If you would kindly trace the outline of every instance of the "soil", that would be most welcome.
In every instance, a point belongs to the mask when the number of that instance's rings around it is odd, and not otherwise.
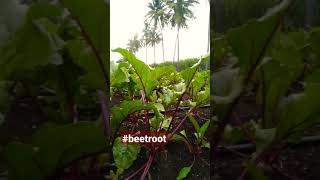
[[[268,179],[279,180],[291,179],[302,180],[311,180],[320,179],[320,143],[316,143],[299,145],[292,147],[287,150],[282,152],[280,156],[278,164],[280,164],[279,170],[280,168],[281,173],[277,172],[276,170],[267,172]],[[218,155],[215,170],[215,175],[210,179],[219,180],[232,180],[237,179],[244,170],[243,163],[245,160],[244,158],[234,154],[227,154],[223,155]]]
[[[189,151],[186,145],[182,143],[171,143],[166,146],[165,150],[158,153],[152,164],[150,168],[149,174],[148,176],[153,180],[164,180],[162,179],[171,180],[175,180],[178,175],[180,170],[184,167],[190,166],[193,161],[193,155]],[[195,161],[189,174],[187,179],[193,179],[206,180],[210,179],[210,174],[209,170],[210,166],[210,150],[205,148],[202,153],[195,157]],[[147,160],[146,158],[147,156],[144,151],[140,156],[135,162],[132,167],[128,169],[124,175],[120,178],[123,179],[130,175],[142,166]],[[140,178],[141,173],[133,178],[135,180]]]
[[[277,167],[276,170],[266,166],[264,174],[268,179],[277,180],[309,180],[320,179],[320,142],[314,142],[310,143],[302,143],[291,147],[281,153],[276,163]],[[230,153],[219,154],[215,162],[214,169],[214,175],[209,179],[218,180],[231,180],[238,179],[245,169],[244,164],[246,161],[248,159],[238,154],[229,152]],[[238,104],[235,108],[235,114],[237,115],[237,119],[235,118],[231,120],[231,124],[238,125],[240,120],[241,123],[246,122],[250,120],[257,120],[261,115],[261,107],[256,104],[255,97],[251,94],[241,98]],[[305,136],[320,135],[320,126],[316,126],[312,128],[305,131]],[[242,179],[251,179],[248,175]],[[244,154],[250,156],[251,151]]]
[[[189,174],[186,179],[205,180],[210,179],[210,149],[202,148],[202,152],[194,156],[189,150],[186,144],[182,142],[170,142],[157,154],[152,164],[148,175],[148,179],[157,180],[164,180],[162,179],[171,180],[175,180],[178,175],[180,170],[184,167],[190,166],[195,158],[195,161]],[[132,168],[127,169],[121,178],[122,180],[129,176],[146,163],[148,155],[144,147],[140,155],[131,167]],[[193,134],[194,130],[192,124],[188,121],[187,120],[183,126],[180,129],[185,131],[189,138],[193,139]],[[197,113],[201,118],[199,123],[202,124],[205,120],[209,118],[209,108],[201,108]],[[178,117],[173,125],[173,127],[177,126],[181,119],[185,114],[180,112],[176,115]],[[122,130],[130,129],[131,124],[124,123],[122,126]],[[141,172],[133,178],[134,179],[139,179],[141,175]]]

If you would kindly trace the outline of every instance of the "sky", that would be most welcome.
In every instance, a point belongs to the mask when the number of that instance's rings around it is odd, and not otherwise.
[[[147,4],[152,0],[110,0],[110,27],[110,38],[111,36],[110,46],[111,50],[119,47],[126,48],[129,41],[136,34],[141,38],[144,25],[145,15],[147,14],[148,10]],[[188,21],[188,29],[180,29],[180,59],[199,57],[207,54],[208,38],[208,31],[210,8],[207,0],[199,0],[199,4],[196,4],[192,9],[196,18],[192,20]],[[163,32],[164,41],[165,61],[172,61],[174,53],[174,48],[176,37],[176,28],[171,28],[170,26],[165,28]],[[162,51],[162,46],[160,42],[156,47],[155,59],[157,63],[163,62]],[[146,62],[146,50],[143,46],[136,54],[139,59]],[[150,64],[154,63],[153,47],[149,47],[148,52],[147,63]],[[111,61],[116,61],[122,58],[118,53],[111,52]]]

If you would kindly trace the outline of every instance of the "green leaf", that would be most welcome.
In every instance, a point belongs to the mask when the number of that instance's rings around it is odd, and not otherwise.
[[[168,118],[164,118],[162,124],[162,128],[166,130],[168,130],[170,124],[172,120],[172,117],[166,117]]]
[[[161,111],[165,111],[165,110],[164,106],[160,103],[154,103],[153,105],[156,107],[159,112]]]
[[[141,149],[139,144],[122,144],[119,136],[115,141],[112,149],[113,151],[113,155],[115,162],[116,167],[120,169],[125,169],[129,168],[136,159]]]
[[[122,121],[126,118],[132,113],[136,112],[136,111],[144,109],[145,107],[142,103],[141,101],[137,100],[133,101],[124,101],[118,106],[112,108],[111,110],[112,118],[111,123],[112,127],[112,131],[114,134],[116,130]]]
[[[171,140],[176,141],[186,141],[184,140],[188,137],[187,136],[185,132],[185,130],[183,130],[178,133],[173,134]]]
[[[231,49],[225,36],[221,36],[221,37],[214,38],[212,43],[214,44],[213,49],[213,56],[214,62],[213,60],[214,66],[214,67],[218,68],[226,59],[226,57],[228,57],[229,52],[230,54]]]
[[[255,131],[255,137],[256,149],[257,153],[263,152],[264,149],[268,147],[273,140],[275,136],[276,130],[275,128],[269,129],[259,129],[258,127]]]
[[[37,19],[39,19],[45,17],[56,17],[61,15],[61,12],[59,8],[53,5],[44,3],[38,3],[40,4],[36,4],[30,7],[27,14],[27,21],[29,21],[31,22]]]
[[[196,105],[199,106],[203,104],[208,102],[210,98],[210,86],[208,85],[206,86],[204,91],[200,91],[197,96],[197,98]]]
[[[260,87],[260,93],[262,97],[263,90],[266,97],[264,99],[265,103],[265,107],[264,128],[271,128],[274,120],[275,111],[278,106],[279,101],[282,96],[287,92],[288,88],[300,75],[303,69],[302,55],[301,50],[301,46],[304,46],[305,44],[304,40],[300,40],[302,44],[299,44],[296,39],[297,34],[289,33],[291,34],[285,34],[279,33],[277,37],[274,40],[273,47],[270,51],[270,58],[267,62],[263,63],[261,70],[257,74],[263,77],[264,82]],[[264,87],[261,86],[264,85]]]
[[[112,180],[118,180],[120,175],[122,174],[124,170],[123,169],[119,169],[119,167],[116,171],[116,173],[113,172],[113,170],[110,170],[110,173]]]
[[[253,65],[258,64],[261,59],[264,52],[270,43],[274,33],[277,29],[279,24],[280,18],[289,5],[290,0],[284,0],[280,4],[272,9],[262,18],[258,20],[252,20],[247,24],[238,28],[230,30],[227,34],[227,38],[232,48],[233,53],[238,57],[238,61],[240,69],[241,75],[247,76]]]
[[[176,103],[178,96],[178,95],[182,95],[180,94],[179,94],[167,87],[163,87],[163,93],[160,94],[160,97],[161,101],[165,108],[169,107],[171,105]]]
[[[307,128],[315,124],[320,122],[318,116],[320,112],[319,110],[320,102],[318,100],[320,97],[320,69],[307,78],[306,82],[305,91],[299,94],[292,94],[282,102],[282,110],[280,116],[280,122],[277,129],[276,136],[280,141],[283,138],[287,138],[294,137],[293,142],[294,143],[296,142],[298,133],[301,138],[301,136],[303,131]],[[297,112],[304,112],[302,113],[295,113]]]
[[[39,180],[43,180],[46,178],[45,177],[42,173],[40,167],[39,167],[34,159],[35,157],[35,152],[32,146],[30,145],[14,142],[12,142],[5,147],[3,153],[5,160],[7,163],[9,170],[9,177],[11,177],[11,180],[23,180],[28,179]]]
[[[155,116],[150,119],[150,122],[151,126],[154,130],[158,130],[160,123],[165,121],[164,117],[162,114],[159,116]]]
[[[120,62],[122,63],[119,63],[118,67],[112,75],[111,78],[111,86],[115,86],[119,85],[123,83],[128,83],[130,81],[129,78],[130,74],[129,76],[128,64],[124,62]]]
[[[198,93],[203,89],[207,82],[208,78],[208,76],[209,72],[207,71],[202,71],[197,73],[196,74],[194,80],[193,82],[192,80],[191,87],[192,91],[191,92],[192,95],[194,100],[197,101],[198,101]]]
[[[40,65],[44,65],[49,63],[51,57],[56,50],[53,46],[49,35],[46,31],[37,21],[41,18],[51,17],[60,15],[58,9],[51,5],[39,5],[37,4],[30,7],[27,13],[24,24],[20,27],[9,42],[0,48],[0,79],[7,78],[13,78],[24,79],[26,78],[25,71],[32,70],[36,67]]]
[[[205,141],[205,143],[204,141],[201,145],[201,148],[206,148],[210,149],[211,148],[210,143]]]
[[[263,172],[250,162],[247,162],[245,165],[247,169],[252,180],[268,180],[268,179],[263,173]]]
[[[98,51],[102,58],[106,59],[109,49],[109,40],[108,42],[110,32],[109,27],[109,5],[103,0],[89,0],[91,1],[83,0],[61,0],[63,6],[67,8],[71,14],[71,15],[77,22],[81,24],[82,31],[85,31],[88,37],[84,38],[90,38],[90,40]]]
[[[150,67],[140,60],[137,59],[132,53],[127,50],[119,48],[116,49],[112,51],[115,52],[117,52],[121,54],[132,66],[134,70],[137,75],[137,80],[140,89],[144,91],[147,97],[149,97],[150,96],[152,91],[157,84],[157,81],[155,80],[151,70]]]
[[[124,101],[118,106],[113,107],[111,110],[112,118],[111,123],[112,127],[112,131],[114,134],[116,130],[119,126],[121,122],[125,119],[131,114],[138,111],[143,110],[151,110],[153,111],[155,115],[156,123],[154,122],[152,122],[152,126],[153,124],[155,129],[163,119],[163,115],[162,115],[154,104],[144,104],[140,101],[138,100],[134,100],[136,101]]]
[[[208,126],[209,128],[210,121],[211,120],[209,120],[205,122],[201,127],[199,131],[199,136],[201,140],[204,136],[205,134],[205,131],[206,133]]]
[[[19,3],[18,1],[0,1],[0,47],[4,44],[5,44],[12,34],[16,32],[16,30],[20,27],[23,22],[25,14],[27,10],[27,6]]]
[[[264,70],[264,77],[265,83],[264,81],[265,91],[265,115],[264,119],[265,123],[265,127],[267,128],[272,126],[272,124],[274,113],[277,107],[281,97],[287,92],[288,88],[298,76],[299,75],[301,70],[302,70],[302,64],[298,64],[294,67],[289,67],[284,64],[280,64],[279,62],[273,61],[269,61],[269,62],[265,64],[263,68]],[[260,90],[262,94],[262,87],[260,87]],[[289,58],[289,59],[293,61],[293,58]]]
[[[178,180],[182,180],[182,179],[186,178],[191,170],[192,166],[187,166],[189,167],[183,167],[179,172],[179,174],[176,179]]]
[[[48,125],[41,128],[34,134],[32,139],[32,143],[37,150],[35,159],[41,168],[41,169],[47,176],[52,174],[57,167],[63,166],[76,159],[83,156],[88,154],[100,152],[106,148],[107,143],[103,133],[103,129],[94,122],[79,122],[79,123],[60,126]]]
[[[181,75],[184,80],[186,90],[189,86],[190,86],[191,82],[195,77],[197,71],[202,60],[200,59],[198,62],[191,67],[188,68],[180,72]]]
[[[96,89],[100,89],[106,86],[105,84],[104,75],[92,51],[88,50],[88,48],[84,41],[78,40],[71,40],[67,42],[66,42],[65,46],[74,62],[75,63],[81,67],[86,72],[81,78],[82,83],[88,86],[88,88]],[[105,68],[107,67],[107,63],[105,61]]]
[[[242,79],[243,79],[239,74],[239,69],[225,69],[213,74],[212,81],[214,85],[213,92],[213,98],[216,104],[227,104],[232,102],[240,93],[242,89]]]
[[[239,73],[239,69],[225,69],[220,71],[213,74],[212,78],[211,82],[212,81],[211,85],[213,85],[214,83],[213,90],[213,102],[216,107],[218,113],[218,117],[219,119],[223,119],[226,114],[225,114],[229,106],[237,96],[239,96],[242,90],[243,86],[243,78]]]
[[[187,115],[189,120],[192,124],[198,134],[200,131],[200,127],[197,121],[192,115],[188,113]]]
[[[223,137],[224,139],[227,143],[236,144],[243,142],[246,138],[245,134],[242,130],[241,128],[237,127],[232,127],[232,126],[228,124],[225,128],[224,134]]]
[[[152,75],[154,76],[154,79],[159,80],[164,76],[165,76],[172,73],[176,71],[176,70],[175,66],[158,66],[152,71]]]

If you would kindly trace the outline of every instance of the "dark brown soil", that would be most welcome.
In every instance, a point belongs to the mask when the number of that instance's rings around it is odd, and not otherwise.
[[[151,165],[148,177],[154,180],[160,180],[164,179],[169,180],[175,180],[178,175],[180,170],[184,167],[190,166],[193,162],[194,156],[189,150],[187,146],[182,142],[171,142],[165,146],[162,151],[159,152]],[[203,180],[210,179],[210,149],[202,148],[202,153],[195,155],[195,161],[191,170],[187,178],[185,179]],[[148,157],[147,153],[144,148],[143,151],[134,163],[132,167],[127,170],[121,178],[124,179],[129,176],[138,169],[146,162]],[[189,121],[186,121],[184,125],[180,129],[185,131],[189,138],[193,139],[193,135],[194,129],[192,125]],[[204,119],[209,119],[209,108],[202,108],[196,113],[201,117],[200,124],[204,123]],[[181,119],[185,114],[181,111],[177,116],[181,118],[177,118],[173,126],[177,126]],[[131,124],[130,126],[127,122],[122,125],[122,129],[130,129]],[[140,173],[132,179],[139,179],[142,173]]]
[[[267,174],[270,179],[281,180],[290,179],[309,180],[320,179],[320,143],[310,143],[308,144],[298,145],[287,150],[282,153],[277,164],[280,165],[280,169],[281,173],[274,171],[269,171]],[[210,178],[209,169],[210,158],[208,149],[203,149],[203,152],[195,158],[195,162],[188,177],[185,179],[205,180],[203,179],[230,180],[237,179],[244,169],[243,164],[245,159],[236,154],[230,153],[218,156],[215,168],[215,175]],[[165,149],[158,153],[150,169],[150,175],[152,179],[159,180],[165,179],[166,180],[176,179],[177,176],[181,168],[188,166],[193,162],[193,156],[189,151],[185,144],[173,142],[167,145]],[[1,127],[1,138],[2,143],[6,142],[13,137],[20,139],[24,139],[23,137],[30,136],[28,135],[35,130],[32,128],[40,122],[29,113],[30,110],[24,107],[16,106],[17,107],[12,113],[9,120]],[[241,119],[255,119],[260,113],[257,107],[253,107],[250,98],[243,100],[239,106],[238,116],[239,115]],[[144,150],[134,164],[125,174],[122,178],[123,178],[130,174],[146,162],[147,158],[145,150]],[[320,130],[319,125],[305,132],[308,135],[312,135],[319,134]],[[186,123],[184,127],[189,135],[192,131],[192,126],[190,123]],[[209,108],[202,111],[202,115],[209,115]],[[4,172],[3,166],[0,162],[0,175]],[[134,178],[139,179],[140,174]],[[31,120],[29,121],[23,121],[21,124],[21,120]],[[244,179],[250,179],[248,176]],[[251,117],[243,117],[246,115]],[[247,106],[249,108],[243,108]]]
[[[150,175],[152,180],[164,180],[162,179],[171,180],[175,180],[178,175],[180,170],[184,167],[192,165],[193,159],[193,155],[189,151],[187,147],[182,143],[171,143],[166,146],[165,150],[158,153],[150,168]],[[210,164],[209,159],[210,150],[208,149],[202,152],[202,153],[195,157],[195,161],[191,170],[187,178],[186,179],[202,180],[206,180],[210,179],[210,175],[209,168]],[[146,157],[147,157],[145,153],[141,153],[141,155],[131,168],[127,171],[126,171],[125,175],[120,178],[123,179],[128,176],[140,167],[147,161]],[[141,173],[132,179],[140,179]]]
[[[311,180],[320,179],[320,143],[313,143],[309,144],[297,145],[285,151],[281,154],[277,164],[281,164],[279,168],[280,172],[276,170],[272,171],[271,169],[266,175],[269,179],[278,180],[292,179],[303,180]],[[244,170],[243,163],[245,159],[237,155],[233,154],[226,154],[228,155],[218,156],[217,161],[215,167],[215,175],[210,179],[221,180],[232,180],[237,179]],[[250,179],[249,177],[246,178]]]

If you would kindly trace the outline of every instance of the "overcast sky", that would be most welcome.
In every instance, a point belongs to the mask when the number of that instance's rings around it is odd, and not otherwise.
[[[112,50],[119,47],[126,48],[129,40],[137,33],[140,38],[142,35],[142,31],[144,27],[144,22],[145,16],[148,11],[147,4],[152,0],[110,0],[111,12],[111,39],[110,46]],[[199,0],[200,4],[196,4],[193,9],[196,19],[189,21],[188,24],[189,28],[180,30],[180,59],[196,57],[207,54],[208,32],[208,26],[210,10],[208,0]],[[176,28],[166,27],[163,32],[164,36],[165,60],[169,60],[172,61],[173,57],[175,40],[176,38]],[[163,62],[162,53],[162,47],[160,42],[156,47],[156,62]],[[146,58],[146,52],[145,48],[141,48],[136,54],[139,59],[145,62]],[[152,63],[154,62],[153,53],[153,48],[149,47],[148,50],[148,64]],[[118,61],[121,57],[119,54],[111,52],[111,61]]]

